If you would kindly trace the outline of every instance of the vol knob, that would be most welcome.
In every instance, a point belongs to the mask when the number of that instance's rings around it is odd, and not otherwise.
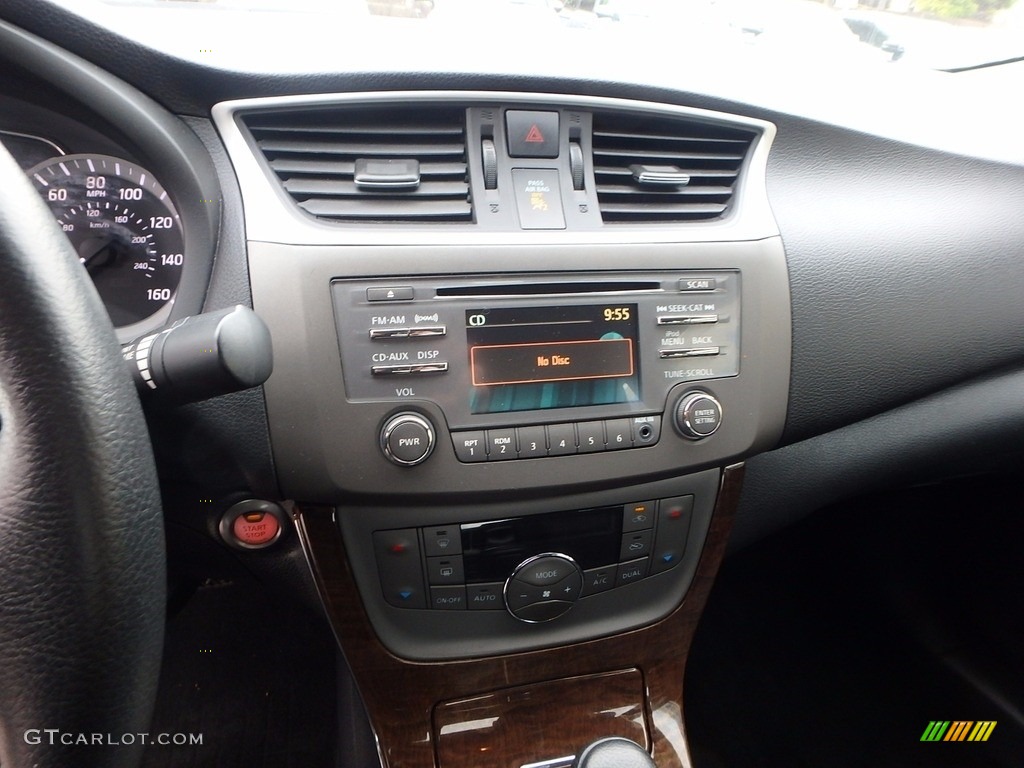
[[[721,425],[723,414],[722,406],[716,398],[704,392],[688,392],[679,399],[674,412],[674,420],[677,431],[683,436],[689,439],[696,440],[705,438],[715,433]]]
[[[394,464],[401,466],[414,466],[423,462],[430,456],[435,444],[435,433],[431,422],[418,413],[404,412],[392,416],[383,426],[380,437],[380,447],[385,457]]]

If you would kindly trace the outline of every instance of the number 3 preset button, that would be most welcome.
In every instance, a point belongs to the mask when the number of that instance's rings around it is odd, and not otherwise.
[[[547,439],[545,427],[541,426],[520,427],[517,430],[519,445],[519,458],[528,458],[543,457],[548,455],[547,444]]]

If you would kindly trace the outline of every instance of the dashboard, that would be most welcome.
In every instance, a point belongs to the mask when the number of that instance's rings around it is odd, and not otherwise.
[[[554,77],[540,84],[486,71],[467,80],[422,72],[257,77],[174,59],[153,83],[126,64],[100,69],[91,35],[50,32],[18,4],[0,13],[0,139],[45,200],[99,293],[123,345],[192,317],[238,304],[253,308],[273,339],[273,372],[263,386],[181,408],[147,408],[168,521],[220,548],[328,616],[358,686],[385,765],[470,764],[447,722],[478,722],[467,701],[521,688],[542,701],[560,699],[567,679],[588,690],[575,717],[603,706],[595,676],[613,675],[644,725],[595,726],[595,735],[628,735],[663,765],[688,765],[680,685],[689,642],[726,547],[747,545],[833,500],[904,477],[930,477],[1014,449],[1024,417],[1001,408],[1023,360],[1024,148],[944,146],[907,140],[905,123],[879,129],[770,104],[637,82]],[[537,754],[510,757],[507,765],[569,765],[556,721],[541,733]],[[118,39],[125,63],[145,54],[144,46]],[[409,686],[397,704],[385,688],[396,676]],[[207,90],[189,87],[193,74],[209,79]],[[51,9],[60,30],[72,17]]]

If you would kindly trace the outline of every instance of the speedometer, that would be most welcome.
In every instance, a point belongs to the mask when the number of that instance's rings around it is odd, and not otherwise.
[[[106,155],[80,154],[54,158],[32,168],[28,173],[56,217],[93,281],[115,326],[122,329],[169,309],[176,293],[185,259],[181,220],[166,191],[151,173],[130,161]]]

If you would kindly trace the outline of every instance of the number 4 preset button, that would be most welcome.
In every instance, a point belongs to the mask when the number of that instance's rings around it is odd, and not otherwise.
[[[574,423],[566,423],[564,424],[553,424],[547,426],[549,451],[548,452],[550,456],[563,455],[568,455],[577,453],[576,431]]]

